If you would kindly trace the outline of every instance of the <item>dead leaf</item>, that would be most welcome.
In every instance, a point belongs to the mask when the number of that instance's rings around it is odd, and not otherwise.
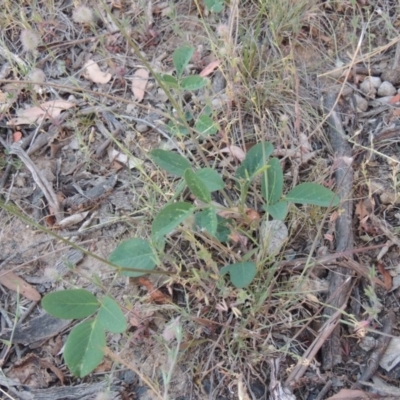
[[[149,74],[148,70],[143,68],[139,68],[141,69],[136,70],[133,76],[131,89],[135,98],[138,102],[142,101],[144,97],[146,88],[148,82]]]
[[[40,301],[41,297],[38,291],[24,280],[14,273],[15,272],[10,271],[0,276],[0,283],[9,289],[15,291],[19,293],[28,299],[32,301]]]
[[[128,165],[130,169],[136,168],[137,167],[143,164],[143,161],[133,156],[129,156],[116,150],[111,147],[110,146],[107,150],[110,162],[112,163],[116,161],[117,161],[125,165]]]
[[[228,146],[230,147],[226,147],[220,150],[221,153],[228,153],[239,160],[239,161],[243,161],[244,160],[246,155],[245,153],[240,147],[236,146]]]
[[[387,271],[381,261],[377,263],[378,270],[382,275],[384,279],[383,279],[387,291],[390,291],[392,287],[392,278],[389,272]]]
[[[179,329],[180,325],[180,316],[178,316],[178,317],[174,319],[169,323],[166,326],[162,334],[163,338],[168,342],[170,342],[176,338],[177,336],[177,330]]]
[[[358,400],[364,400],[373,399],[373,397],[370,397],[370,394],[361,390],[343,389],[333,396],[330,397],[326,400],[351,400],[349,399]]]
[[[19,131],[17,131],[13,133],[13,141],[14,143],[20,141],[22,138],[22,133]]]
[[[398,94],[394,96],[393,97],[391,100],[389,100],[388,104],[395,104],[400,101],[400,94]]]
[[[288,236],[288,229],[286,225],[282,221],[278,220],[274,220],[270,221],[265,221],[261,224],[259,232],[260,236],[261,248],[262,252],[269,256],[277,254],[280,250],[284,244]]]
[[[110,73],[101,71],[100,68],[97,63],[92,60],[89,60],[85,63],[84,68],[84,77],[89,80],[90,80],[95,83],[104,84],[108,83],[111,79],[112,75]]]
[[[17,379],[20,383],[35,389],[43,388],[47,388],[52,379],[48,372],[46,371],[47,366],[43,366],[40,359],[37,355],[30,353],[22,359],[16,362],[8,372],[8,377],[13,379]]]
[[[89,211],[87,211],[85,212],[77,213],[65,218],[58,223],[60,224],[58,224],[61,229],[63,229],[69,226],[79,223],[84,220],[89,213]]]
[[[210,62],[199,74],[201,77],[205,77],[211,74],[221,63],[221,61],[219,60],[218,60]]]
[[[137,279],[137,282],[142,285],[145,286],[148,291],[150,296],[155,303],[160,304],[169,304],[173,303],[171,297],[165,294],[155,287],[147,278],[141,277]]]
[[[137,327],[138,328],[144,325],[148,324],[153,320],[155,311],[147,308],[143,305],[139,303],[135,303],[134,307],[129,313],[129,322],[133,327]]]
[[[6,124],[10,126],[39,123],[43,118],[47,119],[52,118],[52,119],[56,118],[60,115],[62,111],[66,110],[75,106],[74,103],[62,100],[56,100],[43,103],[36,107],[32,107],[27,109],[17,110],[17,117],[10,120]]]

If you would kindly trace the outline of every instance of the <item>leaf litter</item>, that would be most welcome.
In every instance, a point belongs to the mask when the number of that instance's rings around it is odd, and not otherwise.
[[[198,116],[217,122],[215,136],[199,138],[206,160],[231,179],[254,141],[268,140],[274,143],[274,156],[279,158],[284,171],[285,194],[300,181],[319,182],[329,186],[336,166],[333,155],[329,153],[316,111],[319,100],[309,91],[309,80],[326,73],[332,63],[328,57],[316,67],[315,52],[326,55],[331,45],[330,37],[316,28],[320,16],[311,9],[303,9],[301,31],[291,31],[293,42],[286,40],[286,31],[275,36],[282,41],[259,47],[248,65],[244,65],[247,35],[233,32],[235,10],[251,14],[252,9],[222,2],[201,2],[198,11],[179,1],[174,11],[167,3],[149,4],[144,8],[113,1],[111,13],[99,5],[101,22],[81,8],[70,5],[52,19],[32,19],[31,28],[39,40],[28,42],[14,24],[6,25],[0,51],[2,70],[0,104],[4,140],[28,145],[35,149],[25,165],[40,165],[40,160],[49,156],[56,161],[55,177],[45,181],[53,190],[65,218],[51,225],[50,218],[55,212],[25,167],[9,180],[3,166],[10,164],[11,173],[18,171],[6,152],[2,155],[2,194],[38,224],[45,224],[63,237],[73,237],[88,250],[107,258],[119,242],[132,236],[132,229],[147,238],[155,209],[173,197],[178,179],[163,174],[148,161],[147,150],[164,148],[170,115],[175,123],[180,118],[156,83],[138,54],[131,50],[124,34],[119,31],[118,17],[130,15],[129,37],[140,46],[141,55],[162,74],[174,73],[174,50],[189,43],[195,49],[192,63],[178,71],[190,88],[195,83],[190,74],[209,78],[210,84],[182,99],[187,110],[200,110],[198,115],[185,114],[191,128]],[[290,346],[290,355],[278,372],[279,387],[307,344],[314,342],[314,332],[301,322],[320,312],[318,306],[325,302],[326,282],[321,266],[302,276],[299,264],[291,272],[274,271],[274,263],[257,265],[259,284],[253,290],[232,288],[226,280],[222,291],[215,265],[236,265],[244,252],[251,262],[257,241],[263,244],[264,259],[297,260],[312,251],[311,258],[318,265],[318,246],[334,249],[334,231],[314,244],[321,216],[316,206],[292,206],[285,221],[264,220],[262,204],[254,188],[245,210],[255,210],[251,222],[235,204],[238,192],[230,181],[225,194],[234,205],[228,209],[218,192],[212,195],[213,206],[222,207],[219,215],[231,231],[228,247],[213,242],[203,230],[195,241],[171,236],[168,251],[179,250],[176,262],[166,261],[164,269],[188,268],[179,278],[155,282],[144,279],[127,287],[125,278],[117,278],[115,286],[108,268],[93,259],[60,271],[55,267],[52,281],[43,281],[43,271],[63,262],[66,251],[58,241],[52,241],[53,256],[39,246],[36,253],[24,252],[28,231],[2,222],[3,255],[24,255],[6,267],[17,268],[4,283],[9,301],[4,315],[14,315],[18,298],[24,307],[40,299],[41,294],[72,285],[86,286],[85,274],[103,283],[130,313],[134,339],[143,349],[125,352],[151,377],[157,356],[166,352],[154,338],[164,336],[172,346],[177,323],[182,325],[188,347],[181,359],[197,361],[199,376],[175,372],[174,382],[181,382],[170,398],[185,393],[217,393],[228,398],[246,398],[260,388],[259,377],[265,373],[262,360],[279,357],[281,347]],[[391,69],[390,61],[373,58],[393,49],[393,39],[381,37],[387,44],[361,54],[374,68],[364,71],[359,63],[341,66],[335,82],[340,85],[348,83],[360,89],[358,93],[343,94],[339,99],[342,121],[356,154],[358,177],[354,229],[357,248],[372,242],[385,244],[384,251],[371,250],[359,256],[364,267],[384,281],[387,289],[397,294],[399,270],[397,197],[398,159],[390,140],[397,144],[398,120],[396,94],[384,95],[383,89],[364,93],[361,84],[371,78],[382,78]],[[363,322],[366,314],[378,324],[372,333],[378,336],[381,314],[392,305],[384,289],[374,287],[362,291],[346,312]],[[290,390],[302,397],[307,389],[322,390],[329,374],[314,365],[308,376],[289,383]],[[338,369],[327,398],[352,398],[371,395],[368,390],[343,389],[344,382]],[[176,147],[200,166],[204,161],[183,129],[171,139]],[[350,371],[353,358],[365,360],[366,354],[343,325],[343,348],[351,348],[342,365]],[[294,54],[292,67],[300,86],[285,86],[291,73],[283,66],[262,69],[278,54]],[[349,4],[320,5],[333,19],[342,18],[351,27],[345,9]],[[199,22],[215,24],[218,37],[215,47],[199,33]],[[231,360],[226,350],[235,345],[234,337],[253,343]],[[231,25],[217,24],[218,13],[206,8],[212,3],[212,10],[224,7],[230,11]],[[172,30],[171,21],[175,12],[186,17],[178,22],[186,38]],[[282,295],[289,287],[298,301],[286,309]],[[190,310],[186,315],[164,308],[164,317],[154,308],[173,305]],[[213,386],[207,381],[209,373],[215,383],[220,381],[236,393]],[[141,126],[129,116],[146,120],[159,130]],[[43,379],[42,387],[55,387],[56,369],[52,380]],[[399,84],[391,72],[386,79],[397,91]],[[349,39],[337,31],[337,39],[346,49]],[[193,268],[200,278],[190,281],[185,273]],[[29,241],[41,239],[46,234],[29,232]],[[116,346],[129,347],[124,338],[114,338]],[[11,365],[17,358],[8,352],[4,365]],[[28,64],[35,67],[27,75],[20,72]],[[217,72],[222,72],[223,84],[217,84]],[[209,321],[200,329],[195,319]],[[38,13],[52,13],[43,4]],[[270,377],[260,384],[265,393]],[[149,181],[159,189],[149,193]],[[319,319],[315,316],[313,329],[318,330]],[[120,145],[126,146],[132,156],[121,150]],[[280,393],[291,397],[286,386]],[[334,90],[323,81],[324,90]],[[17,267],[34,259],[30,266]],[[309,54],[304,57],[304,40]],[[120,395],[125,389],[113,387]],[[389,359],[382,369],[395,362]],[[79,382],[70,379],[71,388]],[[46,172],[37,169],[39,178]],[[339,56],[348,61],[348,53]],[[32,317],[41,311],[36,307]]]

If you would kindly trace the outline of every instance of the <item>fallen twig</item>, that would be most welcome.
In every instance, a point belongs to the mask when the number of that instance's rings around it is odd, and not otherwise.
[[[363,372],[361,376],[355,384],[353,384],[352,389],[356,389],[359,388],[374,375],[379,366],[379,363],[389,344],[391,339],[390,335],[395,321],[395,315],[393,311],[391,311],[384,317],[383,322],[382,334],[377,340],[377,345],[369,357],[367,362],[367,366]]]
[[[329,124],[328,134],[335,156],[335,164],[336,168],[335,175],[336,182],[338,189],[337,193],[341,199],[340,210],[340,214],[336,221],[335,233],[336,243],[336,252],[342,252],[351,250],[353,246],[352,215],[353,211],[352,193],[353,179],[353,173],[351,164],[352,160],[352,150],[346,138],[338,112],[333,108],[337,102],[337,97],[335,93],[327,95],[324,99],[324,107],[326,112],[330,114],[327,120]],[[329,289],[328,296],[329,302],[324,311],[324,315],[328,317],[334,315],[340,307],[343,307],[351,289],[351,282],[348,278],[351,270],[343,266],[340,266],[333,271],[330,271],[328,278],[329,282]],[[324,369],[330,369],[335,365],[342,362],[340,336],[340,330],[338,326],[335,326],[329,339],[324,344],[322,348],[323,366]],[[332,298],[333,292],[337,294]]]
[[[49,205],[52,209],[57,220],[57,221],[61,220],[61,212],[58,200],[56,195],[52,187],[43,175],[37,169],[37,168],[28,155],[17,142],[9,147],[0,137],[2,143],[4,147],[8,149],[9,153],[12,154],[17,155],[20,159],[30,171],[35,182],[39,186],[47,200]]]

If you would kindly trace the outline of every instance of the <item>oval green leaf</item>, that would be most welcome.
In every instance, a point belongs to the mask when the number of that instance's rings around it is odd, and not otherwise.
[[[318,184],[312,183],[302,183],[294,188],[285,196],[285,200],[295,203],[302,204],[308,204],[320,206],[324,207],[333,206],[338,206],[340,202],[339,197],[335,193],[328,189]]]
[[[179,89],[179,83],[177,79],[173,76],[168,74],[159,74],[157,75],[159,79],[159,80],[163,82],[165,86],[169,87],[167,88]]]
[[[180,155],[174,152],[160,149],[155,149],[150,152],[150,157],[154,163],[165,170],[169,173],[181,177],[183,177],[186,170],[191,168],[191,164],[187,159]]]
[[[279,202],[274,204],[268,205],[263,205],[263,209],[273,217],[274,219],[283,221],[286,218],[288,210],[288,203],[285,201],[281,201]]]
[[[173,63],[177,73],[178,77],[180,77],[184,71],[189,62],[192,57],[194,52],[194,48],[192,47],[186,46],[182,46],[174,51],[173,56]]]
[[[195,172],[198,178],[200,178],[206,186],[209,191],[212,192],[220,190],[222,190],[225,186],[224,182],[221,176],[214,169],[210,168],[203,168]]]
[[[69,334],[64,351],[64,358],[67,365],[73,375],[81,378],[87,375],[95,369],[102,361],[104,354],[104,349],[106,345],[106,337],[104,329],[96,318],[79,324]]]
[[[152,225],[152,235],[156,241],[160,239],[164,236],[170,233],[182,222],[194,212],[195,208],[192,204],[185,202],[178,202],[165,206],[155,218]]]
[[[195,214],[195,222],[198,229],[207,231],[210,235],[215,236],[217,229],[218,222],[217,217],[216,211],[214,207],[208,207],[203,210]]]
[[[97,317],[98,320],[105,330],[114,333],[123,333],[127,328],[126,319],[120,307],[116,301],[109,296],[105,296],[101,301],[101,306],[98,312]]]
[[[109,261],[121,267],[126,268],[149,270],[153,270],[157,262],[157,257],[153,249],[148,241],[138,238],[134,238],[120,243],[116,249],[110,254]],[[122,270],[121,274],[126,276],[135,277],[141,276],[145,274],[145,272]]]
[[[273,153],[273,147],[271,143],[267,142],[261,142],[252,147],[247,153],[245,158],[241,165],[238,168],[236,172],[236,177],[240,179],[252,180],[253,178],[261,168],[267,164],[269,156]]]
[[[41,303],[43,308],[45,309],[47,313],[61,319],[81,319],[89,316],[96,312],[100,305],[96,297],[88,291],[83,289],[68,289],[50,293],[44,296]]]
[[[218,128],[213,119],[210,117],[206,115],[202,115],[196,120],[195,127],[196,131],[203,135],[210,136],[210,135],[214,135],[218,132]]]
[[[191,91],[194,90],[198,90],[207,85],[208,79],[202,77],[198,75],[194,75],[183,78],[182,81],[181,79],[180,85],[183,90],[187,90]]]
[[[284,182],[283,171],[280,162],[277,158],[271,158],[268,162],[268,169],[262,173],[262,184],[261,186],[262,194],[268,205],[269,204],[273,204],[279,201],[282,196],[283,192],[283,186]]]
[[[196,175],[194,171],[190,169],[185,170],[184,178],[186,183],[193,194],[196,198],[206,203],[211,203],[211,194],[207,187],[200,178]]]
[[[256,274],[257,270],[256,265],[252,262],[244,262],[240,263],[232,264],[222,267],[220,271],[220,275],[226,275],[224,274],[229,273],[231,281],[235,287],[239,288],[243,288],[249,285],[253,280]]]

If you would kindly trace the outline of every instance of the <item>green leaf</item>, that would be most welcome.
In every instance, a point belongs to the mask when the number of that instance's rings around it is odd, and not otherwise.
[[[204,135],[208,135],[208,136],[216,134],[218,131],[218,129],[213,119],[210,117],[206,115],[201,115],[197,120],[195,124],[195,128],[200,134]]]
[[[244,262],[240,263],[232,264],[222,267],[220,271],[221,276],[227,273],[231,274],[230,275],[230,279],[234,286],[238,288],[243,288],[249,285],[253,280],[256,274],[257,270],[256,265],[252,262]]]
[[[179,83],[177,79],[173,76],[168,74],[158,74],[158,78],[169,88],[175,89],[179,89]]]
[[[173,63],[175,67],[177,74],[178,77],[180,77],[184,71],[189,62],[192,57],[194,52],[194,48],[192,47],[186,46],[182,46],[174,51],[173,56]]]
[[[80,319],[92,315],[100,306],[100,304],[95,296],[87,290],[81,289],[69,289],[55,292],[45,295],[41,302],[42,306],[49,314],[61,319]]]
[[[173,231],[176,227],[194,212],[195,208],[192,204],[185,202],[177,202],[166,206],[163,208],[155,218],[152,224],[152,234],[155,240],[159,240],[163,236],[168,234]]]
[[[209,207],[195,214],[195,222],[198,229],[207,231],[210,235],[215,236],[215,235],[217,231],[217,227],[218,223],[216,211],[214,207]]]
[[[188,168],[185,172],[184,178],[186,183],[193,194],[196,198],[206,203],[210,203],[211,201],[211,194],[207,187],[200,178],[196,175],[194,171]]]
[[[106,337],[104,329],[96,318],[81,323],[71,330],[67,340],[64,351],[64,358],[67,365],[73,375],[81,378],[87,375],[95,369],[102,361],[104,354],[103,350],[106,345]]]
[[[167,125],[165,126],[166,130],[172,134],[173,135],[180,135],[185,136],[189,135],[189,132],[187,128],[181,123],[177,121],[169,121]]]
[[[253,178],[262,167],[266,165],[269,157],[273,151],[273,146],[268,142],[261,142],[251,148],[247,153],[245,159],[242,163],[238,168],[236,172],[236,178],[248,180],[252,180]]]
[[[202,77],[198,75],[194,75],[183,78],[182,81],[181,79],[180,85],[183,90],[190,90],[188,91],[197,90],[203,88],[208,83],[208,79]]]
[[[221,243],[224,243],[229,241],[229,235],[231,234],[231,230],[229,226],[232,222],[232,220],[223,218],[218,215],[217,216],[217,221],[218,225],[217,226],[217,230],[215,236]]]
[[[206,186],[209,191],[212,192],[220,190],[222,190],[225,186],[224,182],[222,178],[214,169],[210,168],[203,168],[195,172],[198,178],[200,178]]]
[[[150,152],[150,157],[157,165],[165,170],[169,173],[183,178],[185,170],[186,170],[191,168],[191,164],[187,159],[180,155],[174,152],[160,149],[155,149]]]
[[[295,203],[304,204],[308,204],[320,206],[324,207],[333,206],[338,206],[340,202],[339,197],[335,193],[328,189],[318,184],[312,183],[302,183],[294,188],[286,195],[285,200]]]
[[[105,330],[114,333],[123,333],[127,328],[126,319],[120,307],[116,301],[109,296],[104,296],[101,302],[101,306],[98,312],[97,317],[98,320]]]
[[[222,1],[220,0],[204,0],[204,2],[208,10],[212,11],[210,12],[218,13],[222,11],[224,6]]]
[[[261,186],[262,194],[268,205],[269,204],[273,204],[279,201],[282,196],[283,190],[283,186],[284,180],[282,168],[280,162],[277,158],[271,158],[268,162],[269,168],[263,172],[262,179],[262,184]]]
[[[263,205],[263,209],[273,217],[274,219],[283,221],[286,217],[288,210],[288,205],[287,201],[280,201],[280,202],[273,204],[267,205]]]
[[[138,238],[133,238],[119,244],[116,249],[112,252],[109,258],[110,262],[124,268],[132,268],[148,270],[153,270],[157,262],[157,257],[148,241]],[[128,271],[125,270],[120,273],[125,276],[137,277],[145,274],[144,272]]]

